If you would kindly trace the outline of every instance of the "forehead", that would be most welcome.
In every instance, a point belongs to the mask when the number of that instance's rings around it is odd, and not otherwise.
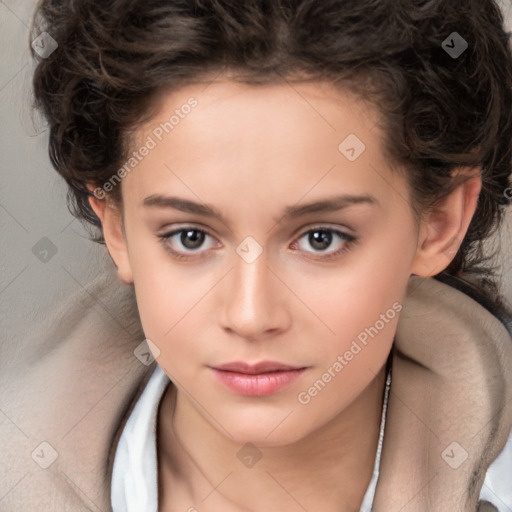
[[[222,79],[209,82],[189,85],[161,96],[156,115],[138,131],[138,146],[151,139],[153,148],[127,177],[133,197],[140,204],[142,198],[171,188],[198,197],[230,191],[232,197],[257,196],[263,202],[269,199],[269,186],[274,190],[277,199],[282,192],[298,199],[314,189],[328,191],[333,187],[347,189],[345,193],[358,194],[368,191],[384,164],[381,132],[377,125],[379,113],[361,99],[326,82],[310,82],[252,85]]]
[[[194,127],[196,131],[201,123],[211,127],[216,125],[223,128],[214,134],[219,139],[223,135],[241,138],[245,132],[230,131],[242,126],[250,129],[250,135],[255,136],[260,134],[269,139],[274,135],[283,136],[287,133],[298,138],[307,126],[296,126],[295,121],[306,122],[312,129],[318,129],[323,134],[330,134],[337,138],[347,130],[362,133],[375,127],[379,113],[375,107],[350,91],[326,82],[289,82],[255,85],[242,83],[224,78],[185,86],[175,91],[160,94],[158,101],[158,112],[152,120],[154,124],[168,120],[173,112],[184,107],[192,96],[197,102],[197,106],[193,110],[195,120]]]

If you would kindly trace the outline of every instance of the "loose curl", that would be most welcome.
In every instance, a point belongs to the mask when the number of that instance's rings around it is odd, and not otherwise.
[[[35,106],[42,111],[50,126],[49,154],[52,164],[68,184],[68,205],[73,216],[97,227],[93,240],[104,244],[101,224],[90,206],[88,184],[99,186],[107,182],[126,161],[137,125],[150,118],[158,94],[214,74],[230,71],[235,79],[252,84],[325,79],[375,105],[381,114],[386,156],[391,166],[405,170],[413,198],[411,207],[417,215],[429,210],[463,180],[455,171],[460,167],[480,168],[483,185],[474,217],[455,257],[441,275],[464,277],[480,285],[497,306],[504,307],[490,262],[496,253],[486,254],[483,242],[496,232],[511,198],[512,130],[512,56],[502,14],[495,0],[224,0],[41,0],[36,8],[31,33],[31,41],[44,29],[58,42],[58,48],[46,59],[31,52],[37,63],[33,79]],[[455,31],[468,43],[468,48],[455,59],[442,48],[442,42]],[[107,199],[122,207],[121,187],[114,187]]]

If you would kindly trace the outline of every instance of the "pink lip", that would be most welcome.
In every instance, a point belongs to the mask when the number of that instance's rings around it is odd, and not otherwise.
[[[264,361],[253,365],[242,362],[234,362],[217,366],[212,368],[217,379],[224,385],[233,391],[240,394],[248,396],[265,396],[273,394],[279,391],[290,384],[298,378],[306,368],[304,367],[295,367],[272,361]]]
[[[238,361],[212,367],[216,369],[248,374],[260,374],[277,371],[296,370],[302,368],[288,365],[273,361],[264,361],[253,364]]]

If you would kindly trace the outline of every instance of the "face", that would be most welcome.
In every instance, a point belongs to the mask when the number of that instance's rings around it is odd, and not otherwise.
[[[392,344],[398,317],[418,243],[418,234],[410,207],[408,187],[402,175],[389,169],[384,159],[377,114],[360,100],[325,83],[249,86],[223,79],[209,84],[193,84],[165,96],[154,119],[139,130],[135,158],[122,180],[127,264],[131,273],[143,328],[157,361],[178,388],[178,398],[218,431],[241,443],[250,440],[263,446],[295,442],[329,423],[357,399],[384,365]],[[261,375],[250,375],[214,369],[236,361],[251,365],[265,361],[292,368],[269,374],[276,366],[252,369]]]

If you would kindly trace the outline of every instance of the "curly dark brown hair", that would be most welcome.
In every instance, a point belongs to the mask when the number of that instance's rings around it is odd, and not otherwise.
[[[152,106],[160,93],[216,73],[229,72],[239,81],[254,84],[298,80],[327,80],[357,94],[364,100],[374,104],[382,115],[387,161],[406,169],[413,200],[411,206],[417,214],[429,209],[461,181],[452,172],[459,166],[480,167],[483,184],[476,211],[462,244],[444,274],[476,281],[501,306],[491,256],[484,251],[484,241],[496,231],[512,195],[510,181],[512,158],[512,55],[502,13],[495,0],[251,0],[41,0],[35,12],[31,40],[45,30],[58,42],[58,48],[45,59],[31,51],[37,62],[33,80],[36,103],[50,123],[49,152],[52,164],[69,185],[68,203],[71,213],[88,225],[96,225],[94,241],[104,243],[100,223],[90,206],[88,184],[99,186],[109,181],[127,159],[134,130],[152,113]],[[459,56],[450,52],[454,38],[468,46]],[[108,198],[122,207],[121,187],[114,187]]]

